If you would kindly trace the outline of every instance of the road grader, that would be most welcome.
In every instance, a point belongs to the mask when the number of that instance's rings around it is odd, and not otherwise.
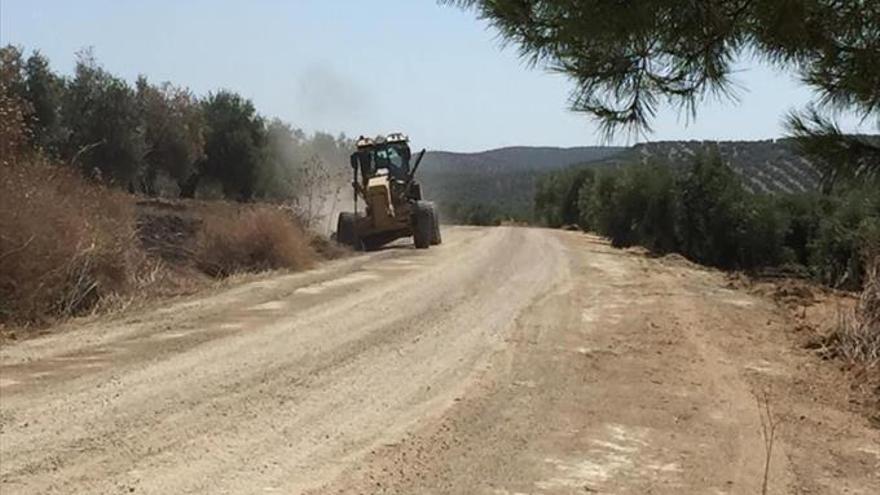
[[[371,138],[360,137],[356,143],[356,151],[349,157],[353,175],[352,185],[354,200],[354,212],[341,212],[338,218],[336,240],[340,243],[351,247],[356,250],[374,250],[397,239],[412,236],[414,245],[418,250],[442,243],[438,213],[433,203],[423,200],[421,185],[415,180],[415,174],[425,154],[424,148],[417,156],[412,164],[408,137],[401,133],[393,133],[388,135]],[[358,199],[363,199],[365,205],[364,212],[358,211]]]

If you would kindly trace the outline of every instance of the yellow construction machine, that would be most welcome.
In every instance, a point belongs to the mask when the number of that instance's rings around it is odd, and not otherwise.
[[[354,211],[339,213],[336,240],[357,250],[373,250],[399,238],[412,236],[416,248],[424,249],[441,243],[438,213],[433,203],[423,200],[421,186],[414,178],[425,152],[424,148],[411,165],[412,158],[408,137],[400,132],[374,138],[359,137],[356,150],[351,156],[350,163],[353,171]],[[359,197],[366,204],[364,213],[357,210]]]

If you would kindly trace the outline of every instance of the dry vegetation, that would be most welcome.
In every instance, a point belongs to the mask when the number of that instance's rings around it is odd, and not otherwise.
[[[315,254],[303,229],[281,210],[267,206],[263,206],[240,212],[232,217],[210,214],[204,218],[203,226],[198,235],[196,254],[197,264],[202,271],[216,277],[221,277],[243,272],[253,272],[284,268],[297,270],[309,268],[315,262]]]
[[[33,158],[24,163],[7,163],[0,174],[0,321],[27,322],[39,321],[48,316],[67,316],[79,314],[92,309],[104,296],[129,290],[134,282],[136,269],[143,261],[143,254],[138,248],[131,202],[123,194],[88,183],[71,170],[50,165],[38,158]]]
[[[836,331],[826,340],[825,345],[830,355],[842,359],[848,364],[854,380],[854,387],[867,397],[869,405],[874,411],[872,418],[880,427],[880,255],[875,255],[869,262],[864,289],[854,308],[842,311]]]
[[[191,292],[207,283],[213,277],[275,269],[301,270],[312,266],[317,257],[327,255],[313,247],[316,243],[288,212],[270,205],[238,205],[222,202],[194,202],[178,201],[157,207],[154,202],[138,201],[136,197],[89,181],[68,167],[50,163],[36,154],[18,157],[0,167],[0,326],[41,326],[57,319],[114,308],[133,301]]]
[[[880,256],[875,256],[868,266],[868,271],[864,289],[855,308],[842,314],[838,331],[834,335],[833,347],[837,354],[849,362],[864,366],[875,373],[880,373]]]

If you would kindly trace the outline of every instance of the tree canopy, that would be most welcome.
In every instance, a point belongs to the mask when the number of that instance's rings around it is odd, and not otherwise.
[[[0,150],[3,161],[12,156],[20,156],[19,150],[35,150],[56,161],[77,168],[90,178],[135,192],[155,196],[212,197],[222,194],[227,198],[242,201],[257,199],[288,200],[302,196],[309,187],[330,189],[329,182],[347,175],[347,155],[353,144],[343,135],[336,137],[320,132],[309,135],[276,119],[267,125],[266,118],[259,114],[251,101],[232,91],[222,90],[202,98],[186,88],[166,82],[155,84],[140,75],[133,85],[103,68],[88,49],[79,52],[73,76],[63,76],[52,71],[48,60],[36,50],[27,57],[19,46],[0,46]],[[316,170],[329,178],[316,186],[306,173]]]
[[[815,106],[803,115],[790,115],[790,129],[800,137],[828,136],[834,122],[819,112],[850,111],[880,128],[880,2],[868,0],[440,0],[444,3],[472,9],[498,29],[503,39],[519,47],[521,55],[531,62],[568,75],[576,84],[571,96],[571,108],[594,115],[608,135],[621,131],[648,133],[660,104],[683,108],[693,115],[706,96],[736,96],[731,77],[737,62],[754,58],[796,75],[816,93]],[[860,172],[877,175],[880,161],[860,158],[865,166]],[[857,140],[864,152],[877,153],[878,144]]]
[[[70,134],[65,147],[72,162],[81,168],[86,174],[100,177],[123,187],[131,188],[140,174],[147,145],[140,124],[140,117],[133,90],[124,80],[111,74],[98,65],[90,51],[79,53],[73,78],[70,82],[64,97],[66,111],[62,113],[62,119]]]

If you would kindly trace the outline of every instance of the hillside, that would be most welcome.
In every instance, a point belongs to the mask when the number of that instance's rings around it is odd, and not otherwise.
[[[467,216],[477,209],[490,216],[503,213],[522,219],[528,219],[531,214],[533,194],[536,178],[545,172],[562,168],[573,164],[607,159],[626,149],[614,147],[588,147],[566,148],[540,147],[510,147],[475,153],[460,153],[441,151],[432,151],[426,154],[419,171],[419,175],[425,187],[427,197],[439,203],[446,218],[457,221],[465,221]]]
[[[619,165],[637,162],[646,162],[654,160],[675,166],[688,164],[697,154],[709,152],[715,146],[723,159],[741,178],[746,188],[753,192],[802,192],[817,189],[820,177],[816,167],[807,159],[798,154],[795,143],[789,139],[761,141],[673,141],[641,143],[607,159],[599,161],[585,162],[586,165]]]
[[[489,173],[499,171],[508,172],[517,171],[550,170],[563,167],[571,164],[599,160],[610,157],[627,149],[623,147],[579,147],[569,148],[516,146],[474,153],[461,153],[442,151],[432,151],[427,153],[423,162],[426,171],[439,170],[462,172]]]
[[[698,154],[716,146],[722,158],[742,179],[747,189],[753,192],[799,192],[817,189],[820,174],[808,160],[798,155],[792,140],[711,142],[707,141],[674,141],[643,143],[630,147],[590,147],[568,148],[536,147],[512,147],[475,153],[460,153],[434,151],[427,153],[419,172],[428,197],[439,203],[446,219],[476,224],[499,217],[511,217],[523,220],[531,219],[535,184],[538,177],[544,173],[577,164],[592,167],[616,166],[636,162],[659,161],[675,166],[686,165]]]

